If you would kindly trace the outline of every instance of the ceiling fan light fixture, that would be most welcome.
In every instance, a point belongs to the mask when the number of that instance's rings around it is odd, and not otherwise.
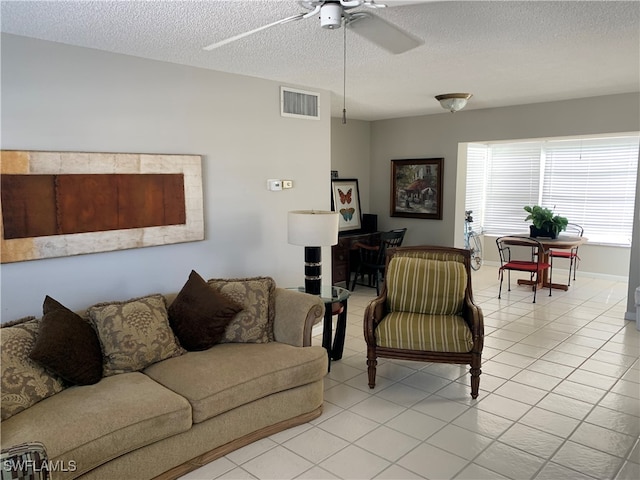
[[[457,112],[465,107],[469,98],[473,95],[469,93],[450,93],[448,94],[442,94],[435,97],[440,103],[443,108],[453,113]]]
[[[325,3],[321,8],[320,12],[321,24],[322,28],[332,29],[336,29],[341,27],[343,10],[342,6],[338,3]]]

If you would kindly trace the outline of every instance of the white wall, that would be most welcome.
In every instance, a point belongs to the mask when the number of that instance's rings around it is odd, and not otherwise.
[[[600,97],[481,110],[465,110],[453,114],[446,112],[434,115],[378,121],[371,124],[371,211],[378,214],[379,229],[408,227],[405,244],[461,245],[464,214],[464,185],[457,182],[465,177],[458,170],[458,149],[461,142],[484,141],[640,131],[640,94],[632,93]],[[391,159],[444,157],[443,220],[409,219],[389,216],[390,164]],[[629,249],[592,246],[581,247],[583,262],[580,268],[586,271],[626,277],[629,270]],[[490,240],[485,251],[493,251]]]
[[[96,254],[5,264],[1,265],[1,321],[7,321],[23,315],[40,315],[42,302],[46,293],[71,308],[80,308],[102,301],[130,298],[154,292],[179,291],[192,268],[206,278],[259,275],[272,275],[280,286],[300,285],[303,280],[303,248],[287,244],[287,210],[330,208],[330,117],[315,121],[279,117],[279,83],[8,35],[2,35],[1,121],[2,149],[152,153],[186,153],[203,155],[205,241]],[[293,179],[295,188],[276,193],[265,190],[267,178]],[[328,108],[330,92],[321,92],[321,103]],[[325,275],[330,276],[330,263],[325,261]]]

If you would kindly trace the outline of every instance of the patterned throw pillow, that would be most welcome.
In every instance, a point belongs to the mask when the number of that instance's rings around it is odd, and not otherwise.
[[[141,370],[149,365],[165,359],[180,355],[185,352],[179,344],[169,324],[165,299],[160,293],[148,296],[136,298],[123,302],[113,302],[97,304],[88,309],[87,313],[98,334],[103,354],[103,376],[110,376],[116,374]]]
[[[228,279],[210,279],[207,283],[215,290],[223,294],[243,306],[243,311],[239,312],[227,327],[222,343],[266,343],[274,340],[273,328],[275,313],[275,281],[270,277],[254,277],[250,278]]]
[[[0,329],[1,405],[1,419],[4,420],[44,399],[61,391],[65,388],[62,379],[49,373],[41,366],[28,357],[36,342],[40,323],[31,316],[1,327]]]
[[[187,281],[175,299],[170,305],[168,310],[170,325],[184,348],[190,351],[205,350],[220,342],[225,334],[226,328],[236,315],[243,307],[226,296],[211,288],[197,272],[192,271]]]
[[[30,354],[30,358],[51,371],[55,373],[71,384],[86,385],[97,383],[102,377],[102,354],[100,344],[96,333],[90,323],[49,296],[46,296],[43,306],[44,315],[40,322],[38,337],[34,347]]]

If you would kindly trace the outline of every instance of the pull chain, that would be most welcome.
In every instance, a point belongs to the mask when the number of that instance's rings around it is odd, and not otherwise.
[[[344,25],[343,30],[344,28],[343,37],[343,105],[342,120],[342,124],[347,124],[346,109],[346,67],[347,57],[346,35],[347,25],[345,17]]]

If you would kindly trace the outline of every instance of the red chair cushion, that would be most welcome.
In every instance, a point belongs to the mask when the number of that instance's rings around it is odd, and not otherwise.
[[[537,262],[517,261],[511,261],[502,266],[500,269],[523,271],[531,272],[535,272],[539,270],[544,270],[550,268],[550,264],[544,263],[538,264]]]
[[[552,257],[559,257],[566,258],[577,257],[576,253],[569,250],[557,251],[552,250],[550,253]]]

